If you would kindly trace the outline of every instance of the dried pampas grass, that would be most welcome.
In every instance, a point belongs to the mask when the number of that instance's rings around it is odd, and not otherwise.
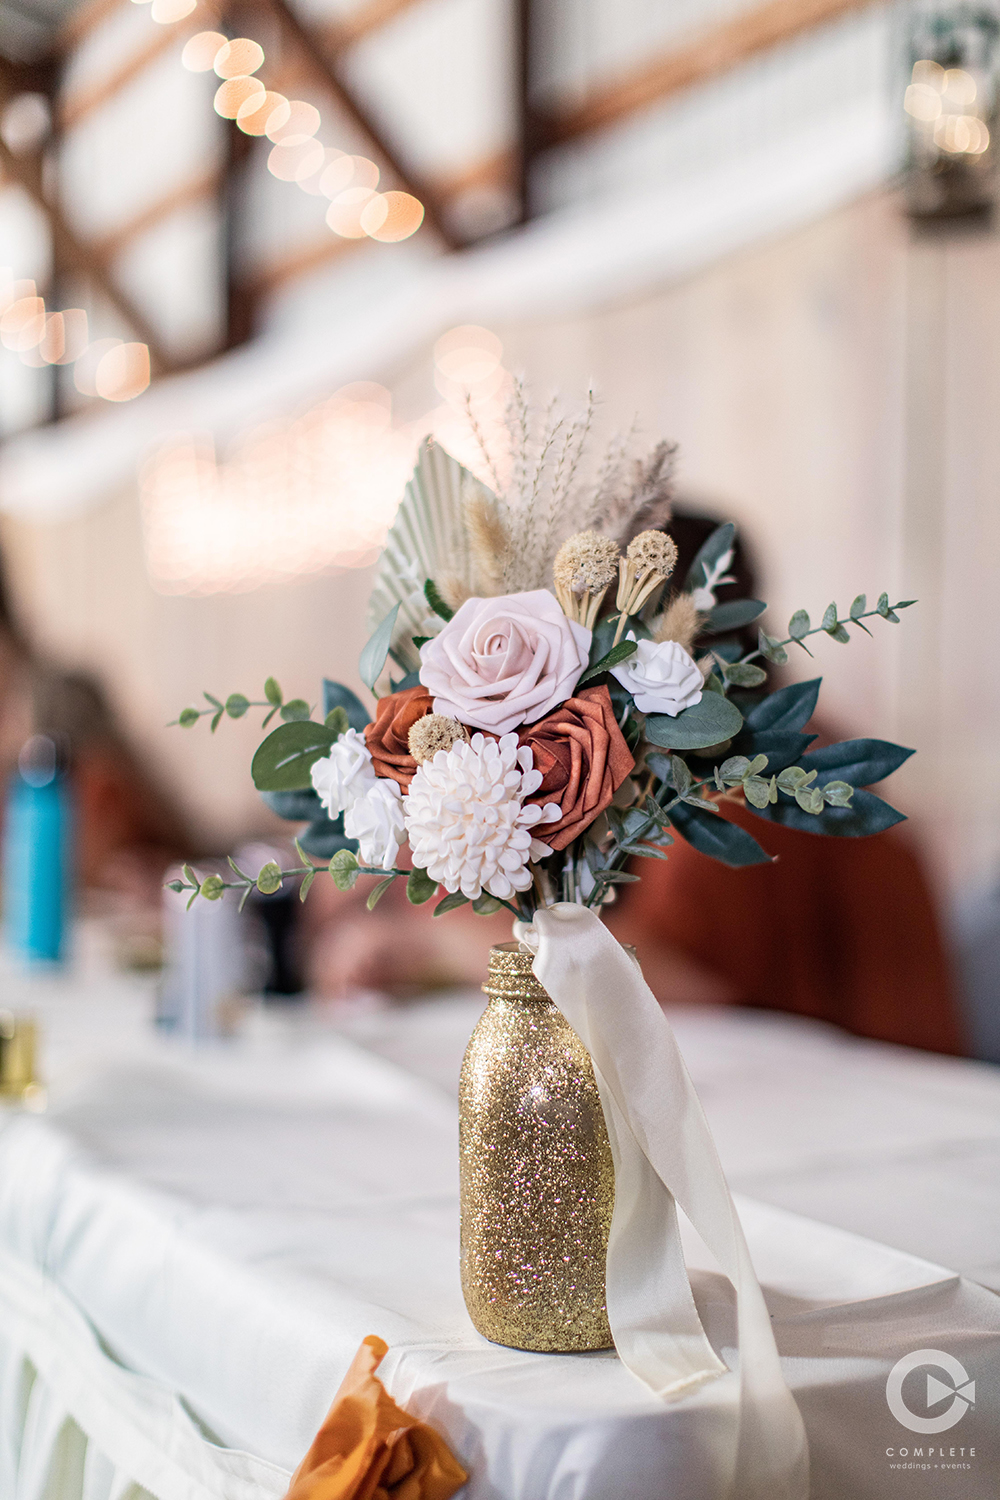
[[[684,592],[674,596],[662,616],[651,624],[652,640],[657,642],[674,641],[690,653],[700,630],[703,617],[695,606],[692,595]]]

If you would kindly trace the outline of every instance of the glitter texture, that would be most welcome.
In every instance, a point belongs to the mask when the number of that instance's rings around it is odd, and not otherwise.
[[[532,974],[532,956],[511,942],[492,948],[485,991],[491,999],[471,1038],[459,1082],[463,1294],[474,1325],[487,1339],[510,1347],[543,1352],[572,1352],[612,1347],[605,1303],[606,1250],[614,1200],[614,1172],[606,1128],[590,1057],[579,1038]]]

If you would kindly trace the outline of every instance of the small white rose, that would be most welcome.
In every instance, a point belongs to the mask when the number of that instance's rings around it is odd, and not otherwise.
[[[347,836],[358,840],[360,861],[365,865],[389,870],[393,867],[400,848],[406,838],[401,790],[396,782],[386,778],[380,778],[369,784],[362,795],[355,797],[345,814],[344,829]]]
[[[364,795],[376,778],[371,756],[361,735],[350,727],[341,735],[332,748],[330,755],[314,762],[311,771],[312,783],[329,817],[334,820],[342,813],[347,811],[358,797]]]
[[[700,702],[703,692],[703,680],[700,670],[688,652],[675,641],[654,642],[639,639],[636,652],[619,666],[612,669],[612,674],[633,696],[637,711],[648,714],[665,714],[672,717]],[[628,639],[635,640],[634,633],[630,632]]]

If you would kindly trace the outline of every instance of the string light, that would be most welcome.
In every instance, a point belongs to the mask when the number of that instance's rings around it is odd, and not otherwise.
[[[306,101],[290,99],[269,89],[255,76],[265,60],[264,50],[254,39],[244,37],[228,40],[217,31],[203,31],[188,39],[180,60],[190,72],[214,72],[223,80],[214,96],[214,108],[222,117],[234,120],[240,130],[251,136],[266,136],[274,144],[267,158],[268,171],[279,180],[297,183],[306,192],[332,199],[325,221],[333,231],[344,238],[369,238],[393,244],[410,237],[423,223],[424,207],[413,195],[397,191],[376,195],[380,169],[373,161],[325,146],[315,139],[322,123],[318,109]],[[153,0],[153,19],[158,6],[186,6],[190,0]]]
[[[75,365],[74,381],[80,393],[115,401],[131,400],[149,385],[149,353],[146,344],[136,343],[122,346],[130,352],[119,361],[108,366],[99,384],[95,379],[98,362],[110,348],[123,345],[120,339],[101,340],[90,344],[86,310],[77,308],[49,311],[33,280],[16,280],[10,267],[0,267],[0,344],[16,353],[26,365],[37,368],[49,365]]]

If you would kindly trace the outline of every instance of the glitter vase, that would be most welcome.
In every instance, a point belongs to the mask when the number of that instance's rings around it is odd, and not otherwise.
[[[460,1081],[461,1273],[465,1302],[477,1331],[496,1343],[531,1351],[568,1352],[601,1349],[613,1345],[605,1305],[605,1259],[614,1199],[614,1169],[591,1059],[583,1044],[531,972],[532,957],[513,942],[493,947],[484,991],[491,998],[466,1050]]]

